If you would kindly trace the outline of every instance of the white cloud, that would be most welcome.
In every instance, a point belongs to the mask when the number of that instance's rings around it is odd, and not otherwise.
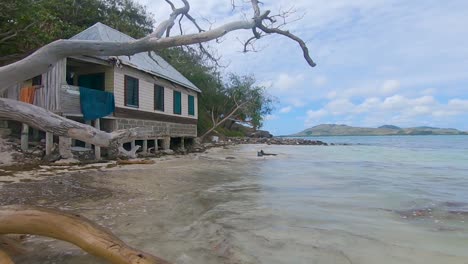
[[[455,98],[456,99],[452,99],[448,102],[448,106],[454,110],[456,110],[462,112],[468,112],[468,100],[466,100]]]
[[[397,92],[400,88],[400,82],[397,80],[385,80],[383,84],[382,85],[381,89],[384,94],[391,94]]]
[[[412,98],[397,94],[392,96],[381,98],[376,97],[368,98],[359,103],[355,104],[347,99],[340,98],[331,100],[321,109],[307,111],[306,125],[313,123],[325,118],[328,120],[345,120],[359,124],[375,126],[385,124],[408,125],[415,125],[419,123],[427,124],[431,124],[435,122],[444,123],[444,117],[463,115],[468,112],[468,100],[456,98],[451,99],[445,104],[438,101],[432,96],[424,96]]]
[[[291,92],[295,90],[297,90],[296,91],[300,89],[300,86],[299,86],[304,79],[305,78],[301,75],[292,75],[285,73],[281,73],[278,77],[276,81],[272,84],[272,88],[276,91],[283,93],[286,92]]]
[[[318,76],[313,79],[313,84],[314,82],[315,86],[321,86],[325,85],[328,81],[326,77],[324,76]]]
[[[344,89],[340,91],[334,90],[328,93],[326,97],[330,99],[335,98],[363,98],[375,96],[382,96],[391,95],[395,93],[400,89],[401,85],[398,80],[391,79],[389,80],[385,80],[377,82],[374,82],[356,87]]]
[[[287,106],[282,108],[278,111],[281,113],[287,113],[291,112],[293,108],[291,107],[293,106]]]
[[[310,110],[306,112],[307,116],[305,122],[305,126],[310,126],[314,124],[318,124],[320,122],[321,118],[327,116],[328,114],[328,112],[324,109],[320,109],[315,111],[314,110]]]
[[[229,33],[220,44],[214,44],[229,66],[226,70],[242,74],[253,73],[269,87],[268,91],[286,105],[297,108],[306,106],[313,101],[322,105],[325,110],[311,115],[345,121],[370,124],[387,121],[404,123],[432,121],[443,124],[446,118],[459,117],[458,123],[468,129],[467,88],[466,62],[468,58],[468,39],[466,32],[468,0],[452,0],[449,4],[436,1],[374,0],[339,0],[321,1],[297,0],[293,3],[288,0],[265,1],[262,7],[276,13],[280,7],[294,6],[300,15],[306,13],[302,20],[289,24],[285,28],[300,36],[307,42],[313,58],[318,64],[316,68],[310,69],[304,61],[301,51],[294,42],[280,36],[269,36],[259,41],[261,49],[258,53],[241,54],[242,46],[237,39],[245,39],[251,36],[251,30],[241,30]],[[241,12],[231,12],[230,0],[190,0],[192,14],[196,18],[206,17],[215,23],[213,27],[241,18]],[[136,0],[149,5],[149,11],[154,13],[158,22],[167,18],[170,9],[164,1]],[[248,6],[246,10],[247,18],[252,14]],[[185,28],[197,30],[186,23]],[[198,18],[208,29],[209,24]],[[337,108],[332,111],[327,108],[332,106]],[[452,98],[447,103],[444,98]]]

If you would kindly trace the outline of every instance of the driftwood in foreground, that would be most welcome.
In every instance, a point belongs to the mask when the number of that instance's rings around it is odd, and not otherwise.
[[[0,207],[0,235],[13,234],[29,234],[49,237],[69,242],[79,247],[90,254],[104,259],[113,264],[168,264],[169,262],[149,254],[131,248],[105,228],[97,225],[82,216],[63,212],[56,210],[19,205],[17,206],[6,206]],[[5,252],[0,249],[0,263],[13,263],[10,257]]]

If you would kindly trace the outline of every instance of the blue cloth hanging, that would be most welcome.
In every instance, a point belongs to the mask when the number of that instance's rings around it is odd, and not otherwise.
[[[79,87],[80,93],[80,100],[81,110],[84,117],[85,121],[98,119],[107,116],[111,114],[115,111],[115,102],[113,93],[92,89],[81,87]]]

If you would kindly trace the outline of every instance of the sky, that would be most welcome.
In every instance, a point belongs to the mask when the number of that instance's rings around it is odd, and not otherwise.
[[[266,36],[256,44],[257,52],[242,53],[243,46],[240,41],[251,37],[251,30],[230,32],[222,41],[211,45],[222,58],[222,64],[228,66],[222,71],[240,74],[254,74],[259,85],[265,86],[268,93],[278,99],[275,110],[267,117],[263,128],[277,135],[292,134],[313,126],[325,123],[345,124],[354,126],[375,127],[388,124],[404,127],[421,126],[432,126],[468,130],[468,0],[415,0],[411,1],[389,0],[294,0],[263,0],[262,10],[271,10],[272,14],[291,9],[295,10],[285,27],[306,41],[312,57],[317,64],[315,68],[309,67],[302,56],[302,52],[295,42],[280,36]],[[214,27],[227,22],[251,17],[249,6],[232,11],[231,0],[191,0],[191,14],[207,28]],[[154,15],[157,22],[165,19],[170,11],[164,0],[138,0]],[[196,32],[190,25],[185,24],[185,32]]]

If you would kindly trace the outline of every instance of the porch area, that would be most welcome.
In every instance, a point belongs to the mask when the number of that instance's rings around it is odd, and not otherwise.
[[[140,145],[140,153],[152,153],[163,150],[176,149],[184,150],[186,144],[196,137],[196,122],[189,124],[180,123],[168,120],[161,114],[155,117],[151,113],[144,115],[139,114],[144,112],[137,109],[121,114],[112,112],[107,115],[90,119],[83,110],[83,91],[99,97],[113,95],[115,86],[114,81],[114,65],[109,63],[89,58],[68,58],[59,62],[47,72],[18,86],[12,87],[4,97],[17,100],[21,100],[22,89],[31,87],[35,84],[34,97],[29,103],[46,109],[68,119],[93,126],[97,129],[107,132],[112,132],[120,129],[137,128],[145,130],[144,135],[122,143],[122,147],[128,151]],[[21,149],[26,153],[32,145],[45,144],[45,154],[50,155],[57,146],[61,156],[68,159],[73,156],[70,150],[88,152],[94,155],[94,159],[99,160],[107,154],[107,149],[92,145],[75,139],[57,136],[49,132],[41,131],[24,124],[10,121],[15,131],[15,135],[19,135],[21,143]],[[91,103],[93,110],[93,115],[97,103]],[[112,107],[116,108],[114,101]]]

